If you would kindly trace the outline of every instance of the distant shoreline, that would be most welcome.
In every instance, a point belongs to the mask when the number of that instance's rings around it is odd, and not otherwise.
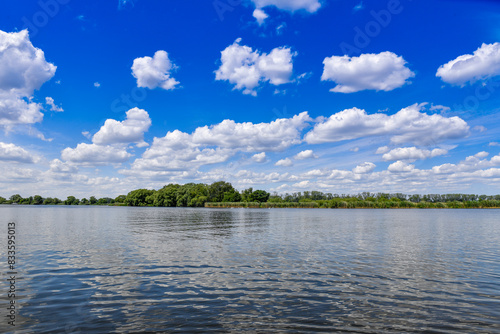
[[[355,207],[337,207],[301,206],[278,206],[266,205],[267,203],[261,203],[264,205],[258,206],[253,205],[249,206],[244,204],[240,205],[232,205],[220,203],[208,203],[203,207],[162,207],[147,205],[149,206],[129,206],[121,204],[86,205],[75,205],[59,204],[41,205],[19,204],[8,204],[2,203],[0,207],[4,206],[25,207],[87,207],[87,208],[94,207],[113,207],[158,208],[182,208],[199,209],[203,208],[214,209],[339,209],[343,210],[356,209],[381,209],[379,210],[388,209],[395,210],[436,209],[475,209],[479,210],[486,209],[500,209],[500,207],[465,207],[467,206],[455,207],[420,206],[406,207]],[[212,205],[214,204],[220,204],[218,205]]]
[[[397,203],[393,202],[369,202],[368,206],[366,202],[358,203],[346,202],[343,201],[335,203],[332,207],[332,203],[325,205],[326,203],[311,202],[305,203],[271,203],[267,202],[261,203],[249,203],[245,202],[237,203],[205,203],[205,208],[259,208],[264,209],[283,208],[312,209],[500,209],[500,206],[490,206],[486,203],[476,202],[440,202],[436,203],[424,202],[414,203],[405,201]]]
[[[106,197],[98,198],[94,196],[79,199],[71,195],[65,200],[37,195],[24,198],[19,194],[12,195],[7,199],[0,196],[0,204],[25,205],[121,206],[152,207],[194,207],[217,208],[314,208],[347,209],[351,208],[370,209],[410,209],[414,208],[425,209],[496,208],[500,208],[500,195],[454,194],[432,194],[422,195],[416,194],[408,195],[400,193],[376,193],[364,192],[354,195],[325,193],[318,191],[307,191],[281,194],[275,193],[271,194],[264,190],[249,188],[239,191],[226,181],[218,181],[211,184],[196,183],[178,184],[169,184],[157,190],[144,188],[132,190],[126,195],[119,195],[114,198]]]

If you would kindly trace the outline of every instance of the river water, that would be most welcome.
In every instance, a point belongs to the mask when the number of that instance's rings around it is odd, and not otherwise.
[[[442,210],[221,209],[37,206],[0,206],[0,268],[4,279],[0,282],[0,332],[35,333],[228,332],[257,332],[442,333],[500,333],[500,210]],[[9,298],[7,248],[8,222],[15,222],[16,252],[15,298]],[[15,300],[15,327],[8,324],[8,308],[10,300]]]

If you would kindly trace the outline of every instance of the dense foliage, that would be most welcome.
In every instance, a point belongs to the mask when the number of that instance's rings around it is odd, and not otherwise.
[[[246,189],[240,192],[229,183],[224,181],[218,181],[209,185],[200,183],[176,184],[169,184],[158,190],[142,189],[133,190],[126,195],[120,195],[115,198],[106,197],[98,199],[94,196],[80,199],[69,195],[65,201],[57,198],[44,198],[39,195],[32,196],[25,198],[18,194],[13,195],[8,199],[0,197],[0,204],[58,205],[116,205],[139,206],[178,207],[251,207],[274,208],[494,208],[500,208],[500,194],[495,196],[463,194],[451,194],[407,195],[399,193],[374,193],[364,192],[357,195],[342,195],[312,191],[306,191],[280,195],[276,193],[272,195],[263,190]]]

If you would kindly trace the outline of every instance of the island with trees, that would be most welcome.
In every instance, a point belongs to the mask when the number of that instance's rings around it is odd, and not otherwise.
[[[500,195],[449,194],[407,195],[400,193],[375,193],[365,192],[355,195],[325,193],[318,191],[309,191],[280,194],[276,193],[272,194],[264,190],[255,190],[251,188],[240,191],[236,190],[229,182],[220,181],[210,184],[197,183],[177,184],[169,184],[157,190],[147,189],[138,189],[130,191],[127,195],[120,195],[114,198],[104,197],[99,199],[94,196],[79,199],[74,196],[69,196],[64,200],[36,195],[25,198],[18,194],[12,195],[7,199],[0,196],[0,204],[25,205],[86,205],[129,206],[178,207],[236,208],[500,208]]]

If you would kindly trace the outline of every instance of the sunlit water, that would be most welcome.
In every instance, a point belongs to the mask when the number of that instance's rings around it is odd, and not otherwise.
[[[19,333],[195,332],[324,332],[381,333],[419,332],[436,333],[500,333],[500,210],[350,210],[306,209],[201,209],[170,208],[0,206],[0,250],[2,275],[6,278],[7,221],[16,222],[17,260],[16,327],[7,325],[6,311],[8,285],[4,279],[0,284],[0,332],[15,330]]]

